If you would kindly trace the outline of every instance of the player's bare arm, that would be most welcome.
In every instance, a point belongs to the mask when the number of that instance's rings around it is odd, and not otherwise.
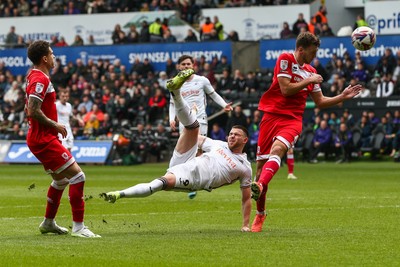
[[[321,75],[317,74],[312,74],[311,76],[297,83],[291,83],[291,79],[284,77],[278,77],[279,86],[283,95],[286,96],[291,96],[297,93],[311,84],[318,84],[323,82],[323,79]]]
[[[224,111],[227,112],[233,111],[232,104],[232,102],[231,102],[227,103],[228,104],[224,107]]]
[[[251,201],[251,192],[250,187],[245,187],[241,189],[242,191],[242,209],[243,219],[243,223],[241,231],[244,232],[249,232],[250,230],[249,226],[249,222],[251,211],[251,206],[252,208]]]
[[[321,91],[311,93],[311,96],[318,108],[325,108],[333,106],[338,104],[346,100],[350,99],[359,94],[362,88],[362,86],[358,84],[353,86],[349,85],[341,94],[333,97],[324,97]]]
[[[65,126],[58,123],[50,119],[41,111],[42,101],[34,97],[29,97],[28,104],[27,113],[28,117],[30,117],[36,120],[41,124],[51,127],[56,129],[58,133],[59,133],[65,138],[67,135],[67,131]]]

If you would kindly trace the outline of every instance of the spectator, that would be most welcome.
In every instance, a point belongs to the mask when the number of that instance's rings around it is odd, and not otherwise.
[[[212,127],[211,133],[210,134],[210,138],[214,140],[217,140],[226,141],[226,134],[224,130],[222,129],[218,123],[214,123]]]
[[[322,76],[324,81],[328,80],[329,78],[329,76],[326,70],[321,64],[318,58],[314,58],[313,63],[313,65],[319,75],[320,74]]]
[[[88,45],[96,45],[95,40],[93,35],[89,35],[88,40],[89,41],[85,44]]]
[[[79,35],[75,35],[74,42],[70,45],[73,46],[83,46],[84,44],[84,42],[81,36]]]
[[[10,29],[10,30],[6,36],[5,43],[6,47],[9,48],[13,48],[17,45],[18,41],[18,36],[15,32],[15,26],[11,26]]]
[[[315,131],[315,134],[313,140],[313,150],[311,156],[310,163],[318,163],[317,157],[320,152],[323,152],[325,155],[325,159],[327,159],[329,154],[329,150],[331,145],[332,139],[332,131],[328,126],[328,124],[326,120],[322,120],[320,123],[320,127]]]
[[[327,23],[323,23],[322,26],[322,30],[319,35],[319,36],[324,37],[328,37],[335,36],[333,32],[332,31],[332,30]]]
[[[91,138],[95,137],[100,126],[100,123],[95,114],[91,114],[88,121],[85,123],[84,130],[84,135],[89,136],[87,137]]]
[[[254,160],[256,159],[257,146],[259,133],[259,124],[261,120],[261,113],[258,109],[253,112],[253,116],[250,124],[248,128],[249,134],[249,143],[250,149],[249,147],[250,153],[250,158]]]
[[[187,35],[184,39],[184,42],[196,42],[198,41],[197,37],[193,31],[192,29],[188,29],[188,31]]]
[[[54,46],[57,47],[64,47],[68,46],[67,42],[66,42],[64,37],[62,35],[59,40]]]
[[[239,37],[237,32],[236,31],[232,31],[230,32],[229,32],[228,36],[225,40],[229,41],[233,41],[234,42],[239,41]]]
[[[223,25],[219,20],[218,16],[214,16],[213,20],[214,28],[218,37],[218,40],[224,40],[224,32]]]
[[[93,114],[94,115],[95,115],[97,120],[100,122],[104,121],[104,113],[99,108],[97,104],[93,104],[92,107],[92,109],[83,116],[83,120],[86,124],[89,121]]]
[[[291,31],[288,23],[286,22],[283,23],[283,28],[280,33],[281,40],[282,39],[286,39],[294,37],[294,35],[292,31]]]
[[[220,60],[217,64],[214,70],[215,74],[221,75],[222,74],[224,70],[227,70],[230,74],[231,72],[231,65],[228,61],[228,60],[227,56],[223,55],[222,55]]]
[[[145,20],[143,20],[142,23],[140,31],[139,42],[141,43],[145,43],[150,42],[150,35],[148,22]]]
[[[126,37],[127,43],[138,43],[139,41],[140,34],[137,32],[135,24],[131,24],[128,32]]]
[[[385,74],[393,74],[393,72],[396,66],[397,65],[395,56],[394,56],[391,48],[386,48],[383,56],[379,59],[377,64],[375,70],[378,71],[381,76],[382,76]]]
[[[381,80],[377,85],[376,97],[379,98],[383,98],[388,97],[392,95],[394,91],[394,84],[392,80],[391,81],[391,76],[390,74],[386,74],[385,76],[384,74]]]
[[[232,113],[227,122],[226,129],[231,129],[233,125],[241,125],[245,127],[246,129],[248,128],[248,124],[247,119],[244,113],[243,112],[242,107],[239,105],[235,107]]]
[[[200,39],[203,41],[208,41],[211,37],[211,33],[214,28],[214,24],[211,21],[210,17],[206,17],[205,22],[201,25],[200,32]]]
[[[351,76],[357,81],[366,84],[368,80],[368,70],[366,70],[363,63],[362,62],[358,62],[356,66],[356,69],[352,72]]]
[[[163,31],[160,18],[156,18],[156,20],[149,26],[150,42],[153,43],[158,43],[163,42]]]
[[[177,41],[176,37],[171,33],[170,29],[167,29],[164,33],[163,37],[164,41],[164,42],[169,43],[176,43]]]
[[[327,10],[325,5],[321,5],[319,8],[319,12],[318,10],[313,17],[313,21],[315,24],[319,22],[323,24],[328,24],[327,14]]]
[[[161,89],[156,89],[154,95],[150,98],[148,103],[149,107],[149,122],[152,123],[156,122],[156,120],[162,120],[164,115],[165,115],[165,108],[167,104],[167,101]]]
[[[354,25],[353,30],[357,29],[359,27],[364,26],[368,26],[368,24],[365,20],[363,15],[359,14],[358,14],[356,18],[356,21]]]
[[[68,1],[68,3],[66,7],[64,8],[65,10],[64,9],[64,14],[69,15],[79,14],[81,13],[79,9],[77,8],[75,8],[74,3],[73,1]]]
[[[351,156],[351,154],[353,150],[353,146],[352,133],[348,128],[348,127],[345,123],[341,123],[339,127],[339,131],[335,139],[335,152],[337,161],[336,163],[350,162]]]
[[[293,25],[292,33],[296,36],[300,33],[301,29],[301,28],[305,28],[307,32],[309,30],[307,22],[305,21],[303,13],[299,13],[298,15],[298,19],[296,21]]]
[[[177,68],[174,62],[173,62],[171,58],[168,58],[166,62],[166,66],[165,70],[167,74],[168,77],[174,77],[177,73]]]

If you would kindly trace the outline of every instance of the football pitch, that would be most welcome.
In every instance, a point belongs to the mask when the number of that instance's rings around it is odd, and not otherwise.
[[[297,163],[295,170],[299,180],[286,180],[287,168],[283,167],[271,182],[267,200],[268,217],[262,233],[240,233],[242,219],[241,212],[241,195],[238,183],[209,192],[201,191],[194,200],[189,200],[186,193],[160,192],[147,198],[135,199],[122,199],[113,204],[107,203],[98,197],[99,193],[121,189],[143,182],[149,181],[165,173],[166,164],[151,164],[132,166],[82,166],[87,178],[85,191],[86,197],[86,224],[96,233],[100,234],[103,238],[88,240],[67,236],[41,235],[38,228],[44,214],[47,190],[50,180],[40,165],[0,165],[0,243],[0,266],[400,266],[400,260],[400,164],[391,162],[377,162],[370,161],[347,164],[322,163],[316,164]],[[62,226],[71,227],[71,215],[66,190],[63,197],[56,222]],[[254,200],[251,221],[256,213]]]

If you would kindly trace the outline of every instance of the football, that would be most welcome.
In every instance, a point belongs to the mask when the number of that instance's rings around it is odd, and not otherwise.
[[[353,46],[358,50],[364,51],[367,50],[371,49],[374,45],[376,41],[376,36],[374,32],[371,28],[365,26],[361,26],[354,30],[351,36],[351,41]]]

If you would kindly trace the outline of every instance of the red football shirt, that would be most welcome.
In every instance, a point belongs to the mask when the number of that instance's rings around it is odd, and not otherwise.
[[[54,88],[49,78],[46,74],[41,71],[33,68],[27,76],[26,81],[26,105],[30,97],[34,97],[42,101],[41,109],[45,116],[55,121],[58,121],[56,106],[55,104],[56,100],[56,93]],[[57,132],[54,128],[50,127],[40,124],[36,119],[28,118],[29,125],[29,129],[27,135],[27,141],[28,145],[37,145],[49,143],[53,140],[58,138]]]
[[[258,109],[264,112],[275,114],[283,114],[292,117],[301,121],[305,108],[307,96],[312,92],[316,92],[321,90],[319,84],[311,84],[294,95],[284,97],[279,86],[278,77],[286,77],[291,79],[291,83],[295,83],[299,82],[317,72],[311,65],[307,64],[299,65],[296,60],[294,54],[288,53],[282,53],[279,57],[275,66],[274,71],[273,81],[270,87],[263,95],[260,100]]]

